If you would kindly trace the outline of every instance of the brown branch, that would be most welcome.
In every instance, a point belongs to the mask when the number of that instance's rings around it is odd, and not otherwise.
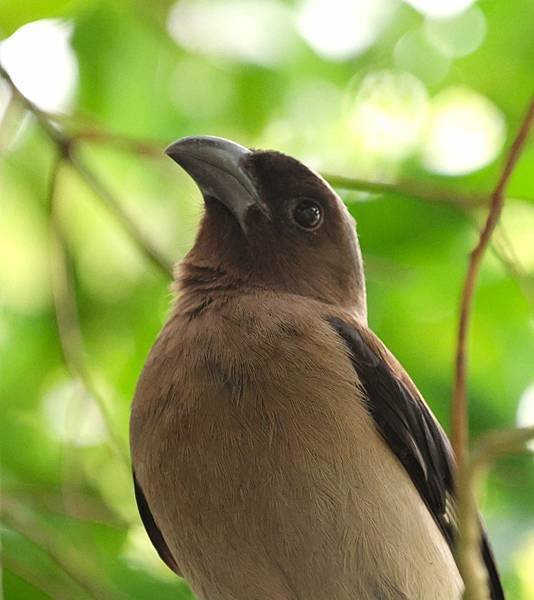
[[[452,441],[458,468],[456,486],[458,517],[458,536],[455,552],[459,571],[465,586],[464,598],[471,600],[489,600],[487,574],[480,552],[480,523],[477,511],[474,489],[485,470],[500,455],[514,451],[523,446],[534,434],[534,427],[489,436],[478,445],[469,457],[468,452],[468,419],[466,386],[467,364],[467,342],[475,287],[478,274],[484,254],[489,245],[504,205],[506,189],[526,141],[534,119],[534,98],[532,98],[517,134],[510,148],[502,171],[491,197],[488,215],[476,245],[471,253],[461,298],[455,368],[455,374],[452,405]]]
[[[73,133],[72,137],[79,141],[85,141],[98,144],[111,144],[127,152],[143,156],[148,156],[160,159],[165,156],[163,150],[165,143],[161,142],[141,140],[120,134],[94,128],[96,129],[86,129]]]
[[[470,256],[468,267],[461,298],[455,367],[455,373],[452,406],[452,443],[458,465],[460,470],[464,461],[468,446],[468,421],[466,391],[467,353],[467,339],[472,309],[472,303],[475,286],[481,262],[501,213],[505,198],[505,193],[508,183],[519,158],[534,118],[534,98],[530,104],[517,134],[511,146],[501,174],[491,197],[489,212],[484,226],[481,232],[477,243]]]
[[[480,439],[475,448],[465,462],[464,467],[459,473],[457,485],[457,506],[458,536],[455,555],[459,570],[462,576],[465,588],[464,595],[464,600],[490,600],[490,595],[488,589],[487,572],[480,553],[481,537],[480,524],[474,492],[484,480],[487,471],[498,458],[508,454],[528,451],[527,444],[529,440],[534,439],[534,426],[523,428],[494,432],[486,435]]]

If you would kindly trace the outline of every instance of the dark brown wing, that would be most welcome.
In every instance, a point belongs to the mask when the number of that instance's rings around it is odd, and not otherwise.
[[[451,549],[455,535],[455,527],[453,514],[454,459],[448,439],[413,384],[380,346],[380,342],[369,332],[348,323],[337,317],[327,317],[328,321],[347,344],[352,362],[367,398],[368,408],[383,438],[404,467]],[[489,542],[483,530],[481,551],[488,573],[492,600],[504,600],[504,594]]]
[[[135,472],[133,472],[134,488],[137,505],[143,524],[152,543],[161,559],[165,562],[168,567],[177,574],[180,575],[178,567],[170,551],[160,530],[155,522],[142,489],[135,476]]]

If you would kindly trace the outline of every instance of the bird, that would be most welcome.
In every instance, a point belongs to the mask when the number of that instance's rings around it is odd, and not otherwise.
[[[456,533],[454,495],[455,462],[447,436],[404,368],[368,326],[365,274],[355,220],[325,179],[296,159],[277,151],[251,149],[217,136],[192,136],[173,142],[165,151],[196,182],[205,204],[195,243],[175,270],[175,299],[166,322],[150,352],[137,385],[131,411],[130,438],[135,496],[142,522],[158,554],[171,570],[185,579],[198,600],[454,600],[462,597],[463,583],[452,552]],[[492,600],[505,598],[487,534],[482,526],[481,549]]]

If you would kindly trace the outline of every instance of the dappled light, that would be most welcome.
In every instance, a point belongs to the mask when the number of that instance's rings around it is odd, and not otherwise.
[[[426,36],[433,45],[446,56],[458,58],[466,56],[477,50],[483,42],[486,34],[486,20],[484,14],[477,6],[473,7],[457,16],[446,19],[441,19],[427,20],[424,27]]]
[[[43,110],[58,112],[66,110],[70,107],[77,83],[77,63],[76,58],[70,46],[70,39],[72,32],[72,24],[51,19],[25,24],[8,38],[0,43],[0,60],[10,72],[15,82],[24,94]]]
[[[210,0],[179,0],[172,9],[168,18],[168,30],[174,39],[190,51],[268,66],[273,66],[287,58],[291,43],[290,26],[287,9],[282,2],[263,2],[256,0],[232,0],[223,3]]]
[[[319,55],[332,60],[344,60],[360,54],[370,46],[393,15],[395,4],[394,0],[363,0],[356,2],[349,0],[303,0],[300,5],[297,20],[298,29],[302,36]]]
[[[50,435],[60,441],[82,447],[98,445],[106,439],[105,425],[97,405],[94,400],[87,392],[81,382],[71,381],[62,381],[54,384],[45,394],[42,400],[42,409]]]
[[[406,368],[449,434],[460,297],[469,258],[487,218],[489,203],[502,195],[503,210],[481,266],[474,297],[467,364],[471,446],[490,431],[534,424],[534,144],[525,137],[508,172],[513,140],[521,129],[533,89],[534,3],[527,0],[190,0],[89,2],[0,0],[0,436],[2,440],[2,583],[5,599],[80,598],[193,599],[188,587],[161,562],[141,525],[133,493],[128,442],[128,421],[134,389],[148,352],[172,307],[172,268],[192,247],[203,210],[201,193],[163,152],[168,143],[187,135],[223,135],[251,148],[271,148],[290,154],[321,173],[342,197],[356,222],[366,269],[370,325]],[[534,596],[532,572],[534,473],[532,457],[521,454],[500,459],[477,491],[509,600],[531,600]]]
[[[412,6],[421,13],[434,18],[446,18],[460,13],[473,4],[476,0],[403,0]]]
[[[531,383],[524,391],[520,398],[517,413],[517,422],[518,426],[525,427],[534,426],[534,383]],[[534,442],[530,442],[529,446],[534,452]]]
[[[365,76],[357,90],[350,110],[349,123],[354,143],[360,146],[364,154],[369,152],[383,158],[401,159],[410,153],[417,146],[425,120],[428,101],[425,87],[420,80],[408,73],[385,71],[379,71]]]
[[[448,175],[461,175],[481,168],[493,160],[501,149],[505,139],[505,125],[501,113],[490,101],[474,91],[464,87],[446,89],[433,98],[422,148],[423,164],[431,170]]]

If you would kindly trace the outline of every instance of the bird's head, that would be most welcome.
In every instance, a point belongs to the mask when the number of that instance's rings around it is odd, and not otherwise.
[[[170,145],[165,152],[194,179],[203,194],[206,208],[194,247],[186,259],[186,263],[223,273],[243,285],[306,296],[344,307],[354,313],[362,320],[366,321],[366,302],[363,266],[354,220],[337,194],[320,176],[295,159],[279,152],[251,150],[222,138],[203,136],[184,138]]]

